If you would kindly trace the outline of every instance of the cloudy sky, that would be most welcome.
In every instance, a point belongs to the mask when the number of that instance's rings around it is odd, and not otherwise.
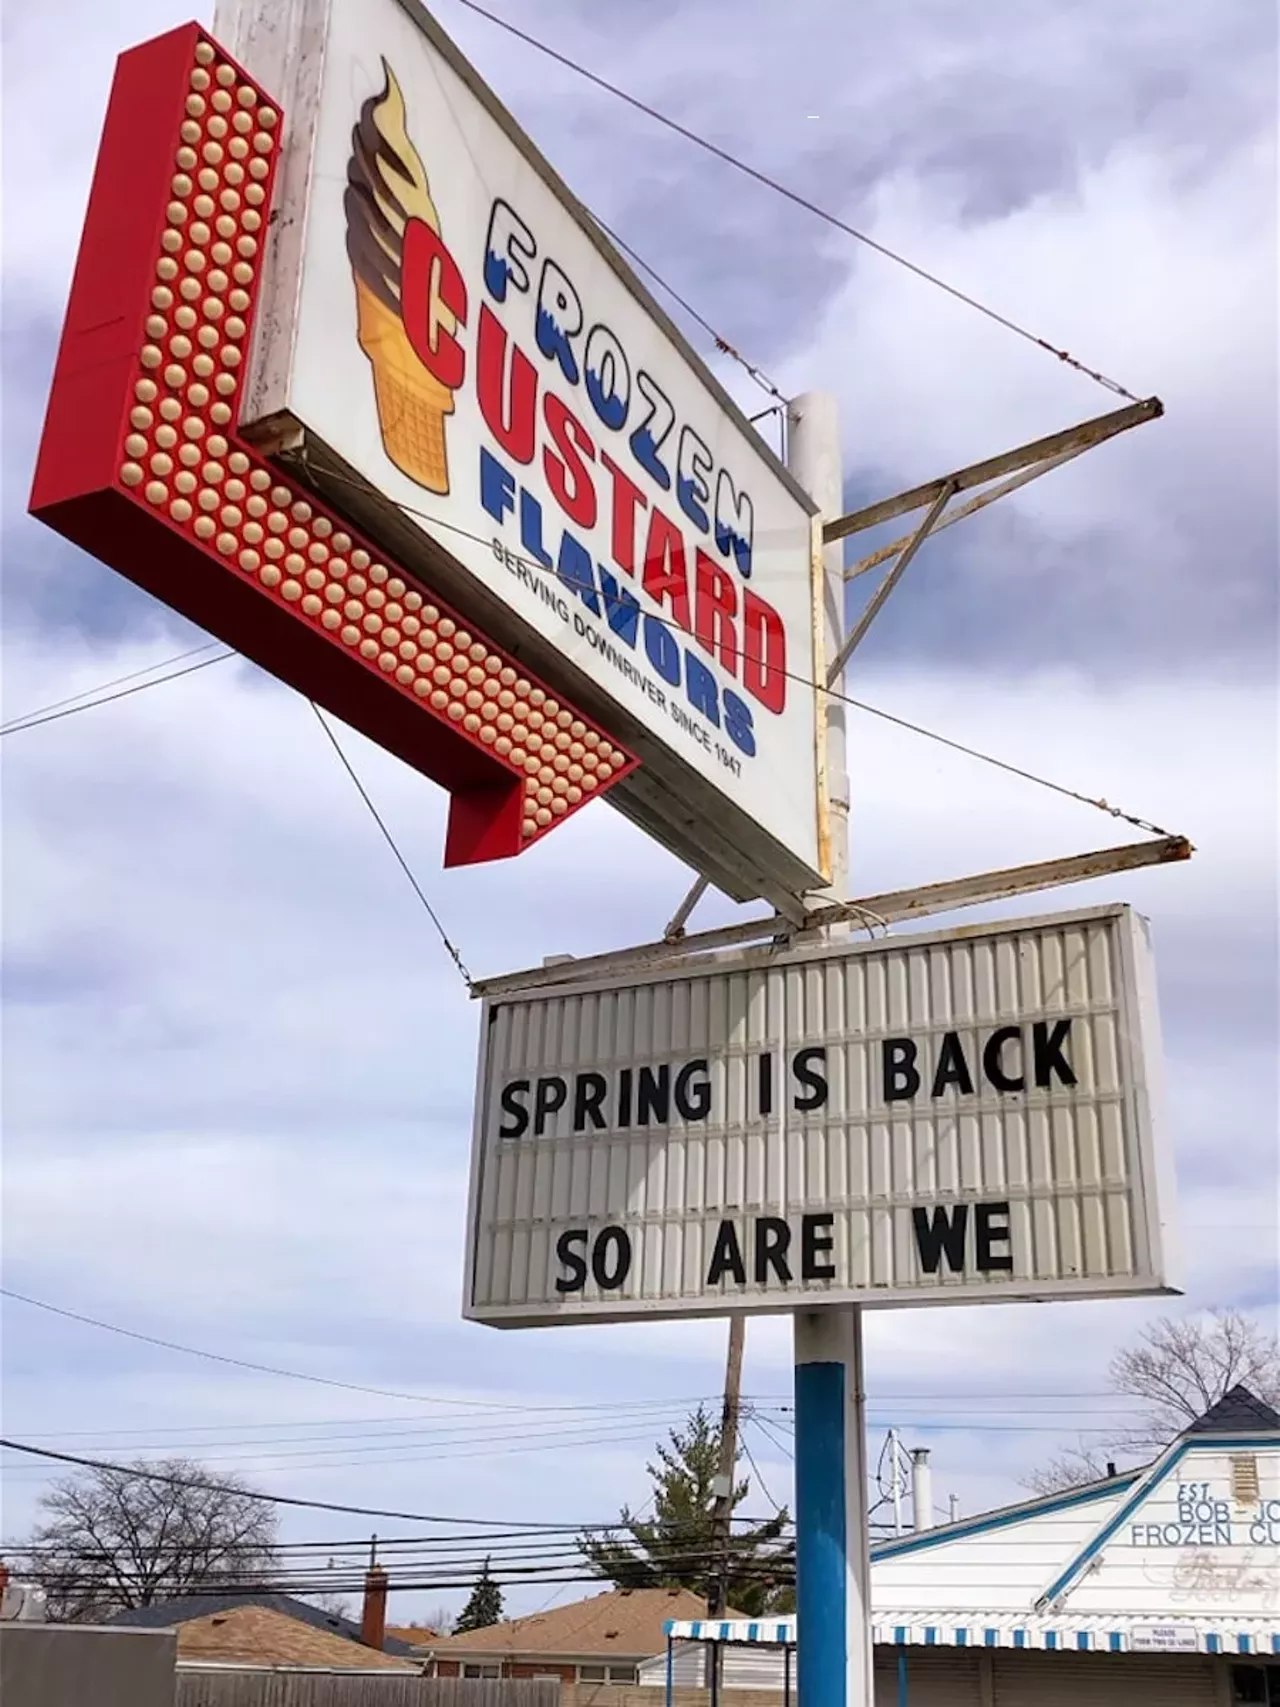
[[[306,1498],[502,1520],[600,1521],[645,1498],[647,1447],[722,1378],[723,1325],[621,1327],[503,1336],[459,1322],[463,1200],[477,1013],[302,700],[235,661],[4,741],[4,1260],[9,1288],[138,1332],[403,1398],[253,1373],[149,1346],[12,1303],[4,1311],[4,1432],[75,1453],[187,1452]],[[1276,203],[1274,18],[1250,0],[1193,3],[843,4],[723,4],[493,0],[494,8],[1144,396],[1159,393],[1168,416],[1091,454],[925,548],[858,657],[852,693],[1192,837],[1194,863],[1073,890],[1066,904],[1129,900],[1151,917],[1159,961],[1187,1294],[1177,1311],[1234,1303],[1274,1325],[1276,1244]],[[848,502],[863,502],[1113,406],[1098,387],[444,0],[439,17],[581,196],[788,394],[820,386],[840,396]],[[26,489],[115,52],[190,15],[167,0],[103,6],[12,10],[5,23],[4,438],[4,712],[7,719],[174,655],[204,637],[24,517]],[[1018,1495],[1018,1478],[1079,1432],[1125,1421],[1104,1377],[1109,1355],[1170,1302],[879,1314],[868,1330],[873,1453],[890,1423],[934,1449],[936,1492],[971,1512]],[[658,935],[689,874],[600,804],[513,866],[440,874],[443,796],[351,735],[347,748],[475,973],[616,945]],[[854,886],[862,893],[1128,840],[1098,814],[850,711]],[[752,1322],[746,1362],[758,1512],[790,1498],[788,1325]],[[9,1460],[2,1533],[24,1531],[49,1471]],[[292,1515],[290,1539],[358,1536],[364,1519]],[[751,411],[767,402],[732,366],[722,376]],[[513,1588],[516,1611],[574,1589]],[[399,1618],[460,1596],[429,1593],[397,1602]]]

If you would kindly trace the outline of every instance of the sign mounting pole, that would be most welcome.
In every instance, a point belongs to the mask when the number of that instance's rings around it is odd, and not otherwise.
[[[796,1467],[798,1696],[801,1707],[871,1707],[872,1671],[862,1308],[856,1304],[794,1313]],[[836,398],[826,393],[807,393],[793,400],[788,411],[788,466],[828,521],[843,510],[841,449]],[[846,900],[849,893],[849,787],[844,704],[832,698],[827,703],[826,779],[828,795],[832,901]],[[824,661],[827,673],[842,660],[845,622],[842,548],[835,542],[824,549]]]

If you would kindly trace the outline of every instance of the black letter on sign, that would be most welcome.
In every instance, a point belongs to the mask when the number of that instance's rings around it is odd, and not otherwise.
[[[575,1132],[583,1132],[589,1119],[594,1129],[602,1130],[606,1123],[601,1109],[607,1090],[607,1082],[603,1075],[595,1072],[585,1072],[578,1075],[575,1082],[573,1127]]]
[[[991,1033],[983,1049],[983,1071],[988,1080],[997,1090],[1007,1092],[1019,1092],[1025,1089],[1025,1075],[1014,1076],[1005,1073],[1002,1063],[1002,1053],[1005,1042],[1021,1039],[1020,1027],[1014,1026],[1004,1026]]]
[[[585,1286],[588,1270],[584,1256],[573,1247],[580,1245],[585,1252],[589,1232],[585,1229],[571,1229],[562,1233],[557,1241],[556,1256],[568,1273],[567,1277],[557,1277],[555,1289],[562,1294],[580,1290]]]
[[[909,1038],[886,1038],[882,1044],[882,1062],[883,1092],[885,1101],[908,1100],[915,1096],[920,1087],[920,1075],[915,1066],[918,1046]]]
[[[1034,1079],[1037,1087],[1048,1088],[1054,1072],[1066,1086],[1076,1086],[1076,1076],[1062,1053],[1063,1047],[1070,1033],[1071,1018],[1055,1021],[1051,1030],[1046,1022],[1035,1022],[1033,1030]]]
[[[697,1059],[686,1064],[677,1075],[674,1087],[674,1100],[678,1113],[687,1121],[706,1119],[711,1103],[711,1081],[706,1077],[708,1066],[706,1059]],[[704,1075],[696,1083],[691,1082],[696,1074]]]
[[[833,1231],[834,1217],[832,1213],[803,1214],[801,1223],[802,1239],[801,1275],[802,1281],[835,1279],[834,1261],[818,1261],[833,1251],[834,1239]]]
[[[762,1117],[771,1116],[773,1109],[773,1059],[771,1054],[765,1053],[758,1056],[758,1088],[759,1112]]]
[[[788,1283],[792,1277],[786,1258],[792,1232],[786,1220],[771,1216],[763,1216],[756,1219],[754,1242],[754,1276],[757,1284],[766,1284],[769,1278],[768,1271],[771,1266],[781,1282]]]
[[[667,1125],[670,1117],[670,1069],[668,1064],[664,1063],[654,1069],[643,1065],[639,1070],[637,1085],[637,1125],[649,1126],[651,1115],[658,1124]]]
[[[528,1110],[519,1099],[527,1093],[530,1087],[529,1079],[522,1079],[511,1082],[502,1088],[500,1100],[503,1113],[511,1118],[500,1123],[499,1136],[504,1139],[521,1137],[527,1129],[529,1122]]]
[[[734,1224],[731,1220],[721,1220],[708,1271],[707,1286],[716,1285],[726,1272],[731,1272],[736,1284],[743,1285],[746,1281],[746,1271]]]
[[[912,1212],[916,1240],[922,1268],[926,1274],[937,1274],[943,1253],[952,1272],[959,1272],[964,1268],[965,1236],[968,1219],[968,1204],[959,1204],[949,1213],[945,1207],[937,1206],[931,1212],[916,1206]]]
[[[803,1094],[796,1094],[793,1105],[796,1111],[812,1111],[825,1105],[828,1098],[828,1086],[824,1071],[817,1071],[817,1066],[825,1070],[826,1048],[818,1045],[798,1051],[793,1063],[793,1074],[799,1085],[803,1087]]]
[[[629,1236],[622,1227],[611,1225],[604,1228],[596,1240],[592,1256],[592,1274],[598,1286],[603,1290],[612,1290],[621,1288],[627,1278],[632,1262],[632,1250]],[[614,1256],[610,1265],[609,1248],[613,1246]]]
[[[564,1079],[557,1076],[538,1078],[535,1095],[534,1137],[543,1136],[550,1117],[564,1106],[567,1096],[567,1087]]]
[[[974,1086],[959,1036],[955,1031],[946,1031],[943,1036],[931,1095],[934,1099],[940,1097],[948,1086],[954,1084],[962,1094],[973,1094]]]
[[[1009,1221],[1009,1202],[983,1202],[975,1205],[975,1226],[976,1266],[981,1272],[1012,1271],[1014,1265],[1011,1250],[1007,1249],[998,1253],[994,1248],[997,1244],[1009,1247],[1011,1240]]]

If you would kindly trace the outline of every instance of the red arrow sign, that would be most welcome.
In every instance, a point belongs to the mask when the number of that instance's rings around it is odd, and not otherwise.
[[[454,865],[514,855],[634,769],[637,761],[593,721],[552,694],[458,613],[238,436],[239,409],[280,148],[281,114],[268,95],[197,26],[190,24],[125,53],[118,62],[54,377],[30,505],[33,514],[445,787],[452,796],[444,864]]]

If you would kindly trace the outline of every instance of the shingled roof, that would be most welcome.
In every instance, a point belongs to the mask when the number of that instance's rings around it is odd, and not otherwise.
[[[1257,1432],[1280,1432],[1280,1413],[1241,1384],[1236,1384],[1223,1397],[1184,1431],[1186,1435],[1253,1433]]]
[[[266,1591],[229,1591],[223,1593],[209,1592],[181,1597],[121,1612],[107,1621],[113,1624],[149,1628],[179,1627],[212,1614],[250,1606],[274,1611],[313,1629],[358,1645],[363,1653],[371,1652],[362,1644],[360,1626],[352,1621],[286,1594]],[[410,1644],[387,1635],[383,1651],[388,1654],[406,1656],[411,1653]]]
[[[442,1638],[430,1646],[436,1660],[482,1655],[506,1658],[525,1656],[640,1661],[664,1650],[667,1620],[706,1617],[706,1601],[688,1589],[614,1589],[589,1598],[458,1635]],[[726,1617],[742,1617],[740,1613],[726,1612]]]
[[[246,1665],[265,1669],[302,1667],[338,1671],[391,1671],[412,1675],[420,1671],[420,1666],[309,1625],[281,1611],[258,1605],[242,1605],[183,1622],[178,1628],[178,1658],[180,1662]]]

